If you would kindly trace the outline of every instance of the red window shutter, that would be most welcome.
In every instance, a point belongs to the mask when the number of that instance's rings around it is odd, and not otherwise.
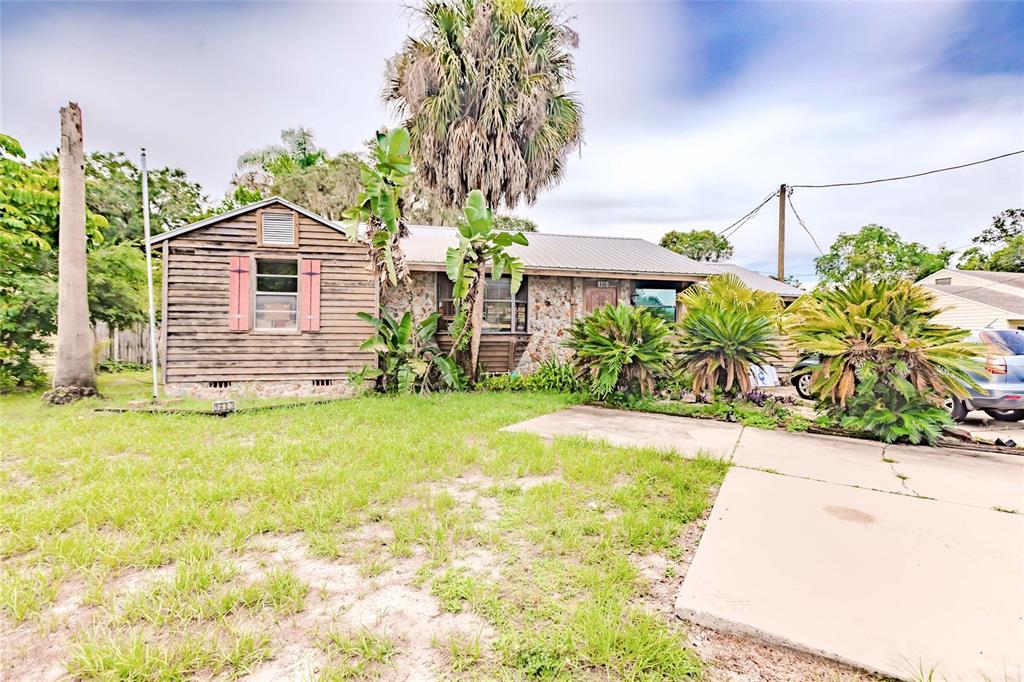
[[[234,331],[247,331],[249,327],[249,317],[250,261],[248,257],[231,256],[229,260],[229,330]]]
[[[300,265],[299,312],[300,319],[299,330],[305,332],[315,332],[320,331],[321,261],[317,259],[301,259]]]

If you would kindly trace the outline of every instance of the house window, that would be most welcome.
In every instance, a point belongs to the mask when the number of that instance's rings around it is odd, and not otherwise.
[[[255,329],[296,330],[298,313],[298,260],[256,259]]]
[[[525,333],[527,329],[528,310],[527,279],[525,277],[516,295],[511,294],[511,277],[505,276],[497,280],[487,276],[485,280],[482,334],[509,333]],[[442,316],[441,328],[446,328],[454,318],[455,308],[453,297],[453,283],[442,273],[437,274],[437,290],[438,310]]]
[[[260,211],[260,244],[271,246],[295,246],[295,213],[290,211],[266,211]]]
[[[632,302],[634,306],[646,307],[653,313],[669,322],[676,322],[676,297],[677,293],[675,289],[638,287],[632,297]]]
[[[936,278],[935,285],[951,285],[951,277],[944,277],[942,278]]]

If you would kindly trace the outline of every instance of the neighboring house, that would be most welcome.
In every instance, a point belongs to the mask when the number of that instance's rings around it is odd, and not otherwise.
[[[917,283],[934,293],[939,305],[946,309],[935,318],[936,322],[966,329],[1024,329],[1024,274],[950,269],[943,269],[922,279]]]
[[[163,249],[164,284],[162,337],[164,389],[176,395],[223,395],[241,393],[264,395],[347,394],[347,374],[375,361],[375,356],[358,348],[373,330],[354,315],[360,311],[376,314],[382,305],[395,314],[411,309],[418,320],[436,311],[443,315],[438,343],[445,349],[452,343],[443,326],[454,314],[450,283],[444,272],[445,250],[457,244],[455,229],[413,226],[402,244],[411,272],[409,279],[380,294],[365,247],[347,240],[341,226],[280,198],[272,198],[156,236],[153,241]],[[803,291],[734,265],[698,262],[641,239],[530,233],[530,245],[510,248],[524,263],[525,278],[521,289],[513,297],[508,277],[486,280],[480,364],[485,372],[530,371],[547,357],[569,355],[562,344],[571,322],[608,303],[643,305],[669,320],[677,318],[676,293],[712,275],[730,271],[755,288],[773,291],[790,302]]]

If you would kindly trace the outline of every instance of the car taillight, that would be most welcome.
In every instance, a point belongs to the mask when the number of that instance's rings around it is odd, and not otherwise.
[[[1005,358],[1000,356],[988,356],[986,359],[985,370],[989,373],[995,375],[1003,375],[1007,374],[1007,364]]]

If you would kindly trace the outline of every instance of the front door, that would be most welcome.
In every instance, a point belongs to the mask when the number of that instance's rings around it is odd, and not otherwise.
[[[584,301],[585,313],[589,314],[594,311],[607,305],[616,305],[618,301],[618,291],[615,285],[601,287],[599,286],[586,286],[584,289]]]

